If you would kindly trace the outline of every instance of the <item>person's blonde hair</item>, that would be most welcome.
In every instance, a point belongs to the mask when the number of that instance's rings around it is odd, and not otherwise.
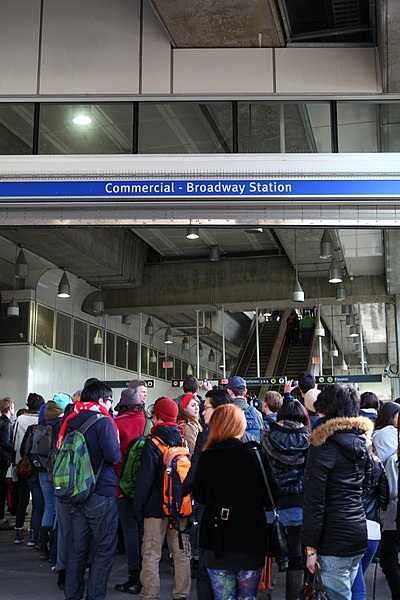
[[[264,402],[266,402],[270,411],[275,412],[279,410],[283,403],[283,397],[278,392],[274,391],[268,391],[267,393],[266,391],[264,398]]]
[[[246,419],[243,410],[234,404],[227,404],[218,407],[214,410],[209,423],[210,430],[208,439],[203,449],[206,449],[220,442],[231,438],[242,437],[246,428]]]
[[[14,401],[12,398],[8,397],[3,397],[5,398],[0,399],[0,414],[2,414],[2,415],[9,411],[12,406],[14,405]]]

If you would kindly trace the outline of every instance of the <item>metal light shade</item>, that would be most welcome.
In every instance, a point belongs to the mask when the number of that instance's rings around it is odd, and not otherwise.
[[[334,346],[332,346],[332,347],[329,354],[330,354],[330,357],[333,358],[338,357],[339,354],[337,348]]]
[[[199,229],[196,227],[188,227],[187,230],[186,236],[187,238],[192,240],[200,238],[199,237]]]
[[[208,357],[208,362],[215,362],[215,354],[213,350],[214,349],[210,349],[210,351]]]
[[[187,336],[185,336],[182,340],[182,351],[189,351],[190,347],[189,341]]]
[[[358,337],[359,335],[358,331],[356,326],[351,326],[350,328],[349,337]]]
[[[103,338],[100,329],[97,329],[97,330],[93,339],[93,343],[96,345],[102,345],[103,343]]]
[[[356,324],[355,318],[353,314],[351,314],[346,316],[345,324],[348,326],[355,326]]]
[[[8,307],[7,308],[7,316],[10,317],[19,317],[19,306],[15,299],[15,297],[13,297]]]
[[[329,283],[341,283],[342,281],[342,272],[341,267],[337,259],[335,258],[334,258],[331,263],[329,271]]]
[[[342,301],[346,299],[347,297],[347,292],[345,287],[343,283],[341,283],[337,286],[336,293],[336,298],[338,301]]]
[[[340,364],[340,369],[344,371],[348,371],[348,366],[346,362],[345,361],[344,357],[343,355],[341,366]]]
[[[322,325],[320,318],[318,317],[317,321],[315,326],[314,333],[316,337],[324,337],[325,335],[325,330],[323,326]]]
[[[328,259],[332,257],[334,250],[333,244],[329,231],[325,229],[322,236],[320,244],[320,258],[323,259]]]
[[[167,344],[172,344],[173,342],[173,338],[170,327],[168,326],[166,330],[166,332],[164,338],[164,343]]]
[[[93,312],[100,315],[100,314],[104,313],[104,304],[103,300],[96,300],[93,304]]]
[[[292,294],[292,298],[294,302],[304,302],[304,292],[302,288],[298,279],[297,277],[296,279],[295,286]]]
[[[341,314],[344,315],[351,315],[352,313],[352,305],[347,304],[343,304],[341,308]]]
[[[130,315],[122,315],[122,324],[129,325],[133,324],[132,323],[132,316]]]
[[[22,249],[21,248],[17,258],[15,270],[15,277],[18,278],[26,278],[28,274],[28,267],[26,259],[24,253]]]
[[[145,325],[145,330],[144,330],[146,335],[153,335],[154,333],[154,326],[151,317],[148,317],[147,321]]]
[[[193,369],[191,364],[188,364],[187,371],[187,375],[192,375],[193,373]]]
[[[221,257],[220,252],[220,250],[218,246],[211,246],[209,250],[209,257],[210,261],[219,261]]]
[[[151,351],[150,357],[149,358],[149,362],[155,364],[153,363],[157,363],[157,359],[156,355],[154,351]]]
[[[203,348],[201,342],[199,345],[199,357],[203,357],[204,353]]]
[[[62,298],[66,298],[70,297],[70,284],[65,271],[64,272],[58,286],[58,297]]]

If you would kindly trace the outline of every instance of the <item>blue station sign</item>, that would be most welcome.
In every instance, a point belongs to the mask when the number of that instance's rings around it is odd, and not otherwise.
[[[304,179],[255,179],[179,179],[143,180],[38,180],[0,181],[0,199],[72,199],[97,199],[122,200],[138,199],[142,201],[158,199],[219,198],[241,199],[306,198],[400,198],[400,179],[334,179],[326,178]]]

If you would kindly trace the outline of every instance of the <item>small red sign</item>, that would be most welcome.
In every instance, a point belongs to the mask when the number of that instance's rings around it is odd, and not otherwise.
[[[319,364],[320,362],[320,357],[312,357],[312,364]]]
[[[171,361],[165,361],[161,364],[163,364],[163,368],[167,368],[166,369],[174,367],[173,366],[173,362]]]
[[[228,379],[220,379],[220,385],[227,385],[228,383]]]

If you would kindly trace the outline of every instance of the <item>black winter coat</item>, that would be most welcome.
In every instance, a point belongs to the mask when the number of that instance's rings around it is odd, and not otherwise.
[[[310,436],[310,448],[308,454],[305,473],[305,487],[302,538],[304,545],[316,548],[318,555],[353,556],[364,553],[367,548],[367,536],[366,521],[362,495],[362,486],[368,462],[368,452],[366,434],[370,435],[373,427],[373,422],[360,416],[356,418],[340,418],[330,419],[315,430]]]
[[[289,421],[270,422],[270,431],[261,431],[261,442],[270,460],[278,490],[277,508],[299,507],[303,506],[303,495],[305,462],[307,453],[309,446],[309,437],[310,433],[307,427],[297,422]]]
[[[2,462],[6,463],[10,463],[13,455],[13,429],[12,424],[9,418],[5,415],[0,415],[0,458]]]
[[[274,494],[275,487],[270,467],[259,444],[252,442],[244,443],[236,439],[228,439],[213,446],[202,453],[198,463],[193,489],[193,496],[197,502],[206,506],[200,525],[199,546],[208,550],[213,550],[216,557],[223,557],[225,552],[256,552],[265,553],[267,545],[267,533],[265,511],[271,508],[261,471],[254,448],[259,449],[267,476]]]
[[[369,454],[367,468],[363,484],[363,503],[367,519],[373,521],[380,522],[379,515],[379,509],[386,511],[389,501],[389,486],[388,481],[384,467],[382,463],[376,455]]]
[[[140,465],[137,473],[135,493],[133,505],[133,513],[138,520],[145,518],[164,518],[163,503],[163,479],[164,475],[163,464],[163,457],[162,453],[159,449],[150,439],[155,436],[149,435],[145,442],[140,458]],[[177,425],[159,425],[156,429],[156,437],[160,438],[167,446],[181,446],[186,444],[182,436],[182,428]]]

